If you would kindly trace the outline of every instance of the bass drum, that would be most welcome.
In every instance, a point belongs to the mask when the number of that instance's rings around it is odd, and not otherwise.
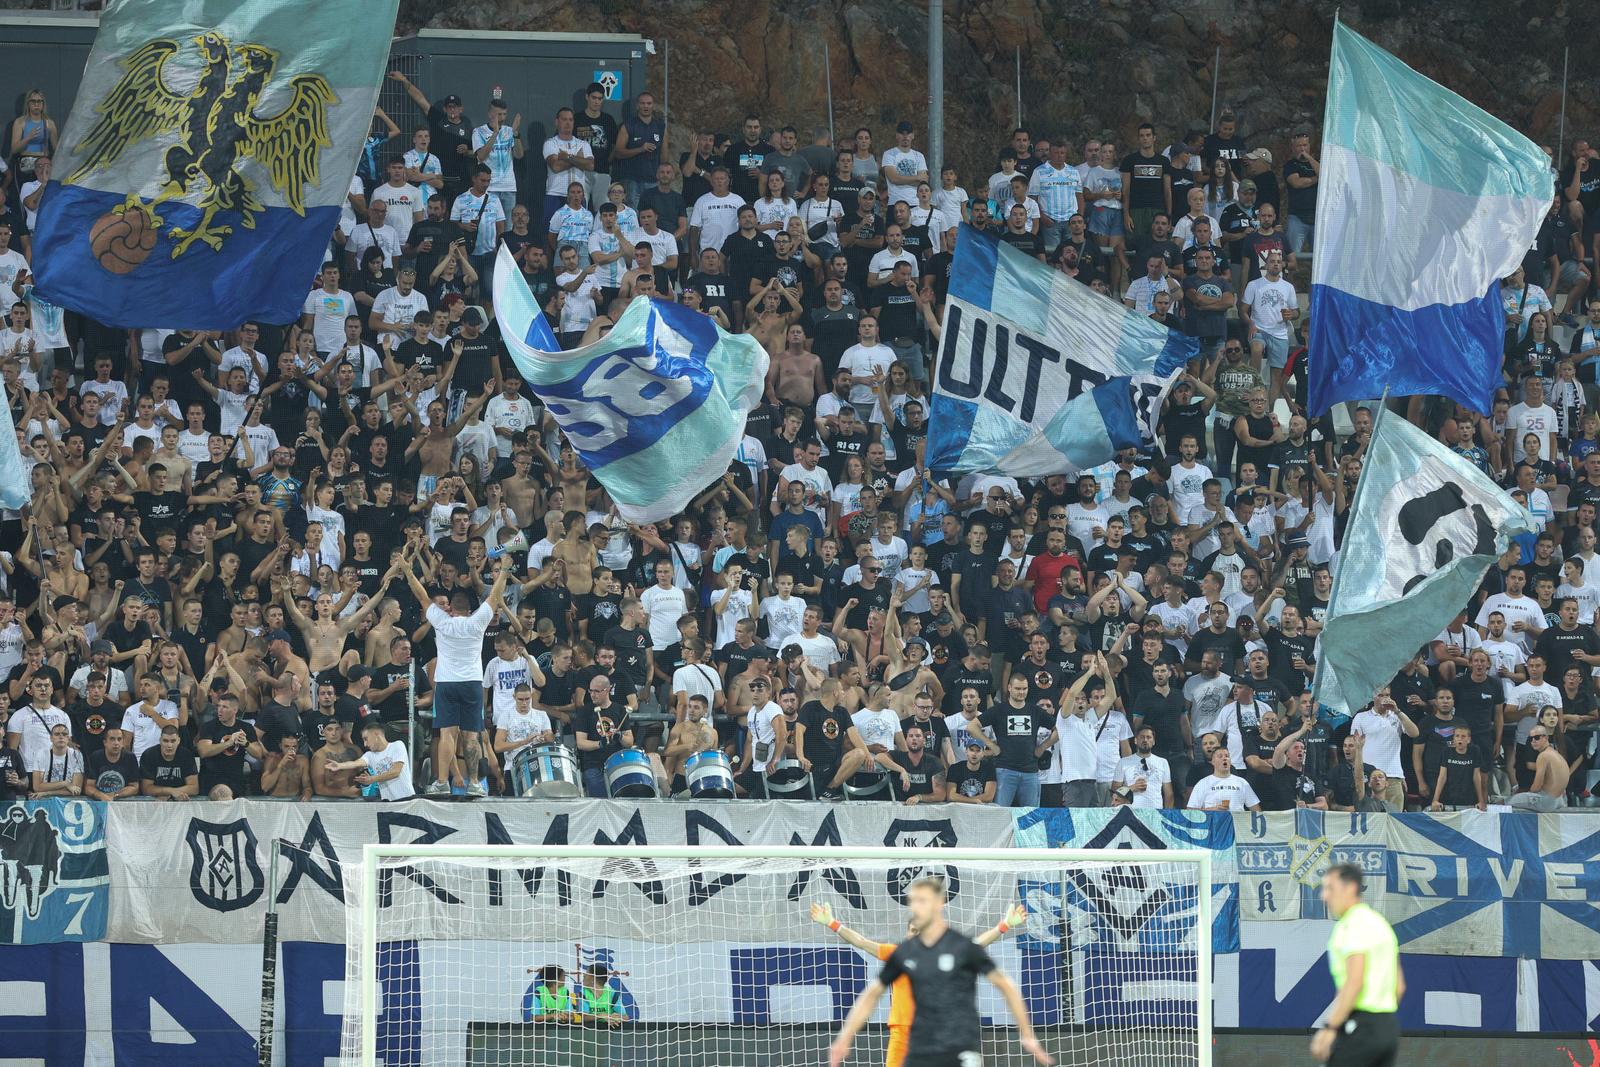
[[[644,752],[630,749],[617,752],[607,759],[605,766],[605,775],[609,797],[623,799],[657,798],[658,794],[657,783],[649,758]]]
[[[719,751],[707,751],[690,756],[684,764],[684,776],[688,784],[690,796],[695,799],[727,799],[735,797],[735,785],[730,763],[725,755]]]
[[[581,773],[575,756],[562,744],[524,747],[513,758],[510,778],[516,796],[528,798],[569,798],[582,796],[583,792]]]

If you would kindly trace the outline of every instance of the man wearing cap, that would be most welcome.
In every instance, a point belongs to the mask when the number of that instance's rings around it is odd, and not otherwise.
[[[1279,184],[1273,168],[1273,155],[1267,148],[1257,147],[1244,155],[1243,177],[1253,181],[1257,189],[1257,207],[1270,205],[1281,212],[1280,200],[1281,196]]]
[[[425,95],[401,71],[389,72],[390,79],[400,82],[413,102],[426,113],[431,137],[431,149],[439,158],[444,175],[444,199],[448,202],[465,189],[470,170],[476,161],[472,152],[470,131],[472,127],[465,115],[461,98],[452,92],[436,103],[430,103]]]
[[[1220,222],[1222,232],[1216,236],[1226,251],[1231,262],[1242,263],[1247,250],[1244,243],[1245,239],[1253,234],[1258,226],[1257,215],[1257,185],[1252,179],[1243,179],[1238,184],[1236,201],[1223,209]]]
[[[91,674],[97,673],[105,676],[105,695],[120,704],[129,691],[124,671],[112,668],[111,659],[116,653],[116,648],[109,640],[97,639],[90,644],[90,661],[78,667],[69,680],[66,698],[69,705],[86,695],[88,679]]]
[[[771,698],[771,685],[768,679],[759,675],[749,679],[748,686],[751,703],[745,719],[746,726],[742,770],[736,781],[748,796],[759,799],[766,798],[766,779],[773,765],[781,759],[789,743],[789,728],[782,706]]]
[[[965,760],[947,770],[945,800],[949,802],[980,805],[993,803],[997,786],[994,767],[991,761],[984,758],[985,748],[982,742],[970,739],[965,748]]]
[[[926,159],[922,153],[912,147],[914,128],[909,121],[902,120],[897,124],[895,133],[896,145],[882,153],[881,168],[885,188],[887,204],[905,203],[912,206],[916,203],[916,188],[919,183],[931,183]]]
[[[284,629],[273,629],[265,633],[270,672],[276,680],[288,678],[295,682],[290,703],[298,703],[303,707],[309,707],[313,699],[311,684],[311,674],[308,664],[292,650],[290,633]]]

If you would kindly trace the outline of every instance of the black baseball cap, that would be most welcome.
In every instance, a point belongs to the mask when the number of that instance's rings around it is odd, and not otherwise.
[[[911,133],[915,130],[913,124],[908,120],[901,120],[896,126],[896,133]]]
[[[457,106],[462,105],[463,101],[458,95],[452,93],[446,96],[441,103],[445,106]]]

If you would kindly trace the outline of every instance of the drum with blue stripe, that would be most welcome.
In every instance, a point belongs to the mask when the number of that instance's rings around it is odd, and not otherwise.
[[[607,759],[605,765],[605,774],[608,792],[612,798],[654,798],[658,796],[656,779],[648,756],[639,750],[628,749],[616,753]]]
[[[683,772],[693,799],[714,799],[731,798],[735,796],[734,778],[728,758],[721,751],[708,751],[691,755],[685,763]]]

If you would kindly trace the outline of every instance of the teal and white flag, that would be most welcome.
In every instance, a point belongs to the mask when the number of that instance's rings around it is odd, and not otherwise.
[[[13,511],[20,510],[29,503],[32,493],[30,478],[21,458],[21,447],[15,425],[10,412],[10,406],[3,384],[0,384],[0,506]]]
[[[1320,642],[1315,687],[1319,702],[1351,716],[1388,683],[1422,645],[1433,639],[1465,605],[1493,561],[1507,549],[1513,536],[1535,530],[1534,517],[1476,468],[1402,418],[1384,414],[1374,430],[1335,569],[1335,577]]]
[[[526,383],[545,405],[589,470],[609,493],[622,518],[643,524],[671,518],[728,469],[742,440],[747,414],[761,399],[769,361],[764,347],[749,334],[727,334],[708,316],[666,300],[635,297],[610,332],[595,343],[569,352],[555,351],[551,330],[505,245],[501,245],[493,283],[495,314],[508,350]]]

